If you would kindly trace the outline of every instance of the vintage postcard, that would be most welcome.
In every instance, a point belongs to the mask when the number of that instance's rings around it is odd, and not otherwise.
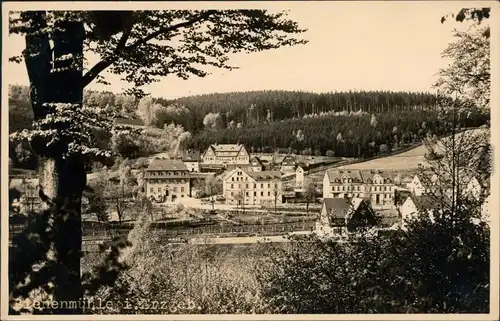
[[[498,320],[499,140],[499,2],[493,1],[295,1],[21,2],[2,2],[1,269],[1,320],[283,320]]]

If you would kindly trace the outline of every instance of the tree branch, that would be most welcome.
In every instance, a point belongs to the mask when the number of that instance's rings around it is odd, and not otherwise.
[[[207,18],[216,12],[216,10],[209,10],[190,20],[167,27],[158,30],[145,37],[126,47],[125,44],[130,34],[131,29],[123,34],[117,47],[113,55],[100,61],[89,70],[83,77],[83,87],[85,87],[93,81],[98,75],[112,64],[119,59],[120,52],[129,52],[162,34],[177,30],[184,27],[188,27]]]

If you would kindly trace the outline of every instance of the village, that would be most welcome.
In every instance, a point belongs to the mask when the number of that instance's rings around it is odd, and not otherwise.
[[[24,316],[127,315],[248,315],[261,320],[277,315],[306,315],[306,319],[333,319],[348,315],[421,315],[498,320],[495,246],[498,237],[495,173],[498,161],[493,152],[494,119],[490,109],[499,103],[491,92],[495,62],[491,60],[495,18],[493,5],[437,1],[367,1],[363,3],[318,0],[310,3],[290,2],[243,4],[119,3],[93,5],[89,11],[71,2],[51,6],[4,3],[5,82],[9,93],[4,95],[2,164],[5,184],[3,198],[2,320]]]
[[[407,221],[422,211],[431,213],[444,207],[437,201],[436,194],[442,188],[438,176],[430,171],[371,169],[342,169],[346,160],[317,158],[298,155],[251,155],[243,144],[212,144],[203,152],[190,149],[181,152],[181,156],[170,157],[166,154],[152,157],[144,169],[134,170],[132,174],[143,176],[143,185],[138,187],[155,208],[165,212],[179,212],[179,206],[184,214],[188,213],[188,217],[182,219],[187,234],[193,224],[202,220],[230,222],[247,227],[256,223],[268,227],[257,229],[201,229],[196,232],[197,237],[205,233],[229,236],[246,236],[275,235],[312,233],[322,237],[348,237],[362,225],[377,231],[404,229]],[[19,191],[12,196],[12,209],[18,214],[39,208],[40,201],[37,190],[38,179],[10,178],[10,191]],[[482,201],[482,216],[488,217],[489,195],[484,195],[488,188],[489,180],[462,170],[460,193],[477,202]],[[447,198],[452,198],[452,192],[450,188],[444,192]],[[97,219],[90,214],[86,221],[92,223]],[[232,233],[249,231],[262,233]],[[111,215],[109,221],[118,220]],[[174,235],[184,234],[177,230]],[[175,222],[175,215],[169,219]],[[282,226],[275,229],[276,223]]]

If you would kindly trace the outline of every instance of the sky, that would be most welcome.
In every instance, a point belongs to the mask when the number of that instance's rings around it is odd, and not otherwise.
[[[452,28],[463,28],[463,25],[451,20],[441,24],[441,17],[449,13],[455,13],[467,3],[461,2],[439,1],[355,2],[280,2],[266,5],[270,10],[289,9],[289,17],[298,22],[300,27],[309,30],[300,36],[310,41],[306,44],[257,53],[233,55],[230,63],[240,68],[232,71],[215,70],[205,78],[192,77],[185,81],[172,75],[143,88],[155,97],[171,99],[184,96],[220,92],[263,90],[297,90],[317,92],[359,90],[430,91],[439,69],[446,66],[447,62],[441,58],[441,53],[452,39]],[[10,84],[29,84],[24,64],[8,63],[7,73]],[[119,76],[106,74],[107,80],[111,82],[110,86],[91,84],[88,89],[112,91],[118,93],[129,86],[120,80]],[[10,35],[6,49],[8,56],[17,54],[23,49],[24,41],[22,37]],[[258,2],[252,6],[260,6]]]

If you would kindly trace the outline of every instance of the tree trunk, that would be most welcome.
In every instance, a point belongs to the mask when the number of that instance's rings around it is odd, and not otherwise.
[[[36,139],[31,143],[40,159],[39,165],[40,193],[43,203],[43,209],[50,209],[52,213],[52,230],[54,234],[51,247],[54,259],[53,280],[55,301],[79,301],[82,297],[80,270],[81,245],[82,239],[81,216],[81,203],[83,190],[86,185],[86,176],[83,158],[79,155],[63,157],[68,148],[70,141],[62,140],[50,147]],[[30,94],[35,120],[42,120],[52,109],[43,103],[67,103],[81,105],[83,96],[81,59],[57,60],[63,56],[70,54],[74,57],[83,57],[83,48],[84,30],[81,22],[63,20],[55,23],[55,28],[52,33],[53,52],[51,52],[48,33],[38,32],[47,26],[44,12],[25,12],[23,18],[29,21],[32,29],[26,35],[26,49],[25,60],[30,82]],[[55,129],[59,131],[68,129],[69,123],[52,123],[43,129]],[[81,308],[52,310],[53,313],[73,314],[82,313]]]

